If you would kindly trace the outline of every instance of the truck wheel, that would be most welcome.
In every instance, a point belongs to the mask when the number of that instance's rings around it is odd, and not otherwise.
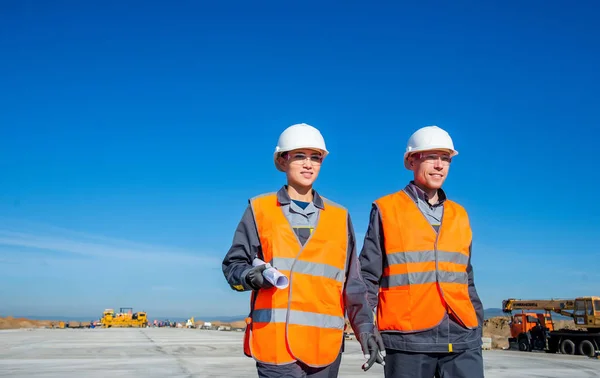
[[[582,340],[578,348],[579,354],[590,357],[594,357],[595,355],[595,348],[593,344],[590,340]]]
[[[520,352],[521,351],[529,351],[530,349],[528,340],[525,338],[520,338],[518,344]]]
[[[540,350],[544,350],[546,346],[543,340],[537,339],[536,339],[534,343],[534,348]]]
[[[564,339],[561,344],[560,351],[563,354],[570,355],[574,355],[575,353],[575,346],[574,342],[569,339]]]

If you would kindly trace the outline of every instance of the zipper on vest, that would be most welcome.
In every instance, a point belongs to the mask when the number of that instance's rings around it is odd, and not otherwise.
[[[439,230],[436,235],[436,239],[434,244],[434,248],[436,263],[435,261],[436,271],[436,282],[438,286],[438,291],[440,292],[441,298],[446,309],[448,316],[453,316],[457,319],[459,323],[466,327],[465,323],[462,320],[457,313],[452,310],[452,309],[445,300],[443,291],[439,282],[438,250],[437,245],[440,232],[441,233],[443,221],[445,214],[445,209],[443,209]],[[449,344],[449,352],[452,352],[452,344]]]
[[[448,316],[452,311],[445,300],[443,291],[440,284],[439,279],[439,267],[438,248],[438,244],[439,236],[442,230],[442,226],[444,218],[445,213],[445,209],[443,209],[442,214],[440,221],[440,225],[438,230],[436,233],[436,237],[434,245],[435,262],[436,270],[436,285],[438,286],[438,290],[440,294],[445,310],[446,309]],[[453,344],[448,341],[448,352],[451,353],[453,352]],[[449,330],[448,328],[448,340],[450,337]],[[449,322],[447,327],[449,328]]]
[[[444,208],[440,221],[440,225],[439,229],[436,233],[436,238],[434,244],[435,265],[436,269],[436,283],[438,287],[438,291],[440,292],[441,298],[445,308],[448,312],[448,306],[444,298],[444,294],[439,281],[439,267],[438,248],[438,244],[439,234],[440,234],[442,230],[442,226],[444,218],[445,213],[445,209]],[[432,225],[432,230],[433,228],[435,232],[435,230]]]
[[[288,295],[286,317],[286,334],[285,338],[287,344],[287,330],[289,322],[290,311],[292,294],[292,288],[293,270],[296,263],[304,250],[313,237],[315,231],[319,224],[320,218],[320,209],[317,213],[317,217],[313,231],[307,239],[303,246],[298,237],[293,229],[293,227],[289,221],[287,222],[292,232],[295,236],[297,241],[300,246],[300,249],[293,262],[290,268],[288,282]]]

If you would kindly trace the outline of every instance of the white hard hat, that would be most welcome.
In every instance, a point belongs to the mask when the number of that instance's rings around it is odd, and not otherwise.
[[[407,169],[410,169],[407,158],[411,154],[415,152],[426,151],[430,150],[443,149],[451,151],[451,156],[455,156],[459,154],[454,148],[453,142],[449,134],[444,130],[436,126],[427,126],[421,128],[412,134],[408,141],[404,157],[404,164]]]
[[[319,130],[312,126],[304,123],[291,125],[281,133],[274,154],[274,162],[276,167],[279,171],[283,171],[277,160],[280,154],[287,151],[304,148],[315,149],[321,151],[324,159],[328,153],[324,139]]]

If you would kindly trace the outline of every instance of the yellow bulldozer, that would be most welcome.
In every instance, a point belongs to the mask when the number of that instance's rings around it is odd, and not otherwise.
[[[132,308],[121,308],[117,314],[113,309],[105,309],[101,321],[101,326],[104,328],[143,328],[147,327],[147,316],[146,312],[136,312],[134,313]]]

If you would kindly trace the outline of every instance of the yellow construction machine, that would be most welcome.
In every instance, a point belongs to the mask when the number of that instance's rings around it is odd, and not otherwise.
[[[108,309],[104,310],[101,320],[101,326],[104,328],[143,328],[147,327],[147,316],[146,312],[138,312],[134,313],[132,308],[121,308],[117,314],[113,309]]]
[[[549,353],[576,354],[586,355],[592,357],[598,354],[600,349],[600,297],[589,296],[570,299],[537,299],[529,300],[507,299],[502,302],[502,311],[510,314],[514,310],[522,310],[511,318],[511,336],[509,343],[517,343],[521,351],[530,351],[535,349],[544,350]],[[562,329],[556,330],[551,316],[551,312],[572,318],[576,329]],[[525,310],[531,310],[544,311],[544,314],[536,313],[525,313]]]

